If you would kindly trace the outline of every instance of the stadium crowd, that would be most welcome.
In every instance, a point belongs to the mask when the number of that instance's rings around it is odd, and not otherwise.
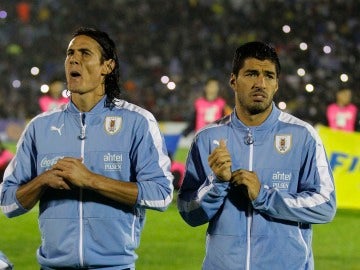
[[[41,95],[40,86],[55,77],[63,76],[63,62],[70,31],[81,25],[97,27],[110,33],[115,39],[119,52],[125,98],[152,111],[159,121],[187,121],[195,99],[201,94],[204,83],[209,76],[218,78],[222,86],[222,96],[232,105],[232,92],[228,84],[232,55],[236,47],[246,41],[259,40],[271,43],[277,50],[282,62],[282,72],[279,93],[274,100],[287,102],[286,110],[312,123],[326,123],[326,106],[335,100],[335,91],[346,86],[353,90],[353,103],[360,105],[359,85],[360,79],[360,41],[359,20],[360,0],[311,1],[303,0],[184,0],[178,1],[156,0],[110,0],[106,1],[38,0],[2,0],[0,6],[0,118],[28,119],[39,112],[38,99]],[[159,79],[165,74],[177,85],[172,92]],[[37,76],[30,74],[31,67],[38,67],[41,71]],[[304,91],[309,82],[315,87],[313,92]],[[342,82],[339,76],[344,73],[349,77],[348,82]],[[308,50],[300,50],[300,42],[307,42]],[[298,68],[303,68],[306,73],[303,77],[297,74]],[[332,50],[327,55],[323,49],[326,45]],[[285,25],[290,26],[290,33],[283,30]]]

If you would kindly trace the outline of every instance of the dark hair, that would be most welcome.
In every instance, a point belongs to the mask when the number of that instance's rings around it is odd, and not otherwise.
[[[84,35],[89,37],[93,39],[100,45],[101,49],[102,57],[101,62],[111,59],[115,61],[115,66],[111,73],[107,74],[105,77],[105,92],[107,96],[107,101],[112,102],[114,98],[120,98],[121,91],[120,84],[120,71],[119,62],[114,41],[110,38],[108,34],[102,31],[93,28],[85,27],[80,27],[74,32],[73,37],[79,36],[80,35]]]
[[[219,81],[219,79],[218,78],[214,76],[211,76],[207,78],[205,82],[205,84],[206,84],[211,81]]]
[[[267,44],[259,41],[255,41],[253,42],[249,42],[244,44],[236,49],[235,54],[233,59],[232,72],[233,74],[237,75],[239,71],[243,66],[246,59],[249,58],[255,58],[261,60],[268,60],[275,64],[277,77],[279,77],[281,69],[279,60],[276,52],[274,48]]]

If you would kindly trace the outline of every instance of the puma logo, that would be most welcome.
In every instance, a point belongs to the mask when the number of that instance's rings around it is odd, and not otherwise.
[[[217,140],[213,140],[213,144],[217,145],[218,147],[220,144],[218,140]]]
[[[60,127],[52,126],[51,127],[51,131],[57,131],[61,137],[61,134],[62,136],[61,130],[64,125],[63,123]]]
[[[220,141],[218,140],[213,140],[212,143],[217,146],[220,146]],[[227,142],[227,140],[223,140],[225,141],[226,144]]]

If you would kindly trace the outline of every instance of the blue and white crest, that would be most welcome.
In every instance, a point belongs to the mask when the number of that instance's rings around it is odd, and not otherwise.
[[[280,154],[284,154],[288,152],[291,148],[292,144],[292,135],[288,134],[285,134],[281,135],[276,135],[275,138],[274,145],[276,149]]]
[[[107,116],[105,119],[104,127],[106,132],[110,135],[113,135],[119,132],[122,126],[122,118],[118,116]]]

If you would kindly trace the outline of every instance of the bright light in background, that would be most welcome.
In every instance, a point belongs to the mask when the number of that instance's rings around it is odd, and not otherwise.
[[[167,88],[170,90],[174,90],[176,88],[176,84],[174,82],[170,82],[167,84]]]
[[[282,31],[285,33],[289,33],[291,30],[290,26],[289,25],[285,25],[282,27]]]
[[[39,74],[40,70],[38,67],[32,67],[30,71],[33,76],[35,76]]]
[[[66,98],[68,98],[70,96],[70,92],[66,89],[65,88],[62,92],[62,96]]]
[[[282,101],[278,103],[278,105],[279,109],[284,110],[285,110],[287,106],[285,102]]]
[[[327,54],[331,53],[331,47],[327,45],[323,47],[323,51],[326,55]]]
[[[299,48],[304,51],[308,49],[308,47],[307,43],[303,42],[302,41],[299,45]]]
[[[40,91],[43,93],[47,93],[49,90],[49,86],[47,84],[43,84],[42,86],[41,84]]]
[[[310,93],[314,91],[314,86],[312,84],[308,84],[305,86],[305,90]]]
[[[161,77],[161,81],[163,84],[167,84],[170,80],[168,76],[165,75]]]
[[[298,76],[303,77],[306,73],[304,69],[303,68],[299,68],[297,71]]]
[[[12,86],[15,88],[19,88],[21,85],[21,84],[20,80],[15,80],[12,82]]]
[[[347,82],[348,80],[349,79],[347,74],[341,74],[340,76],[340,80],[343,82]]]
[[[5,19],[7,16],[7,12],[4,10],[0,10],[0,19]]]

